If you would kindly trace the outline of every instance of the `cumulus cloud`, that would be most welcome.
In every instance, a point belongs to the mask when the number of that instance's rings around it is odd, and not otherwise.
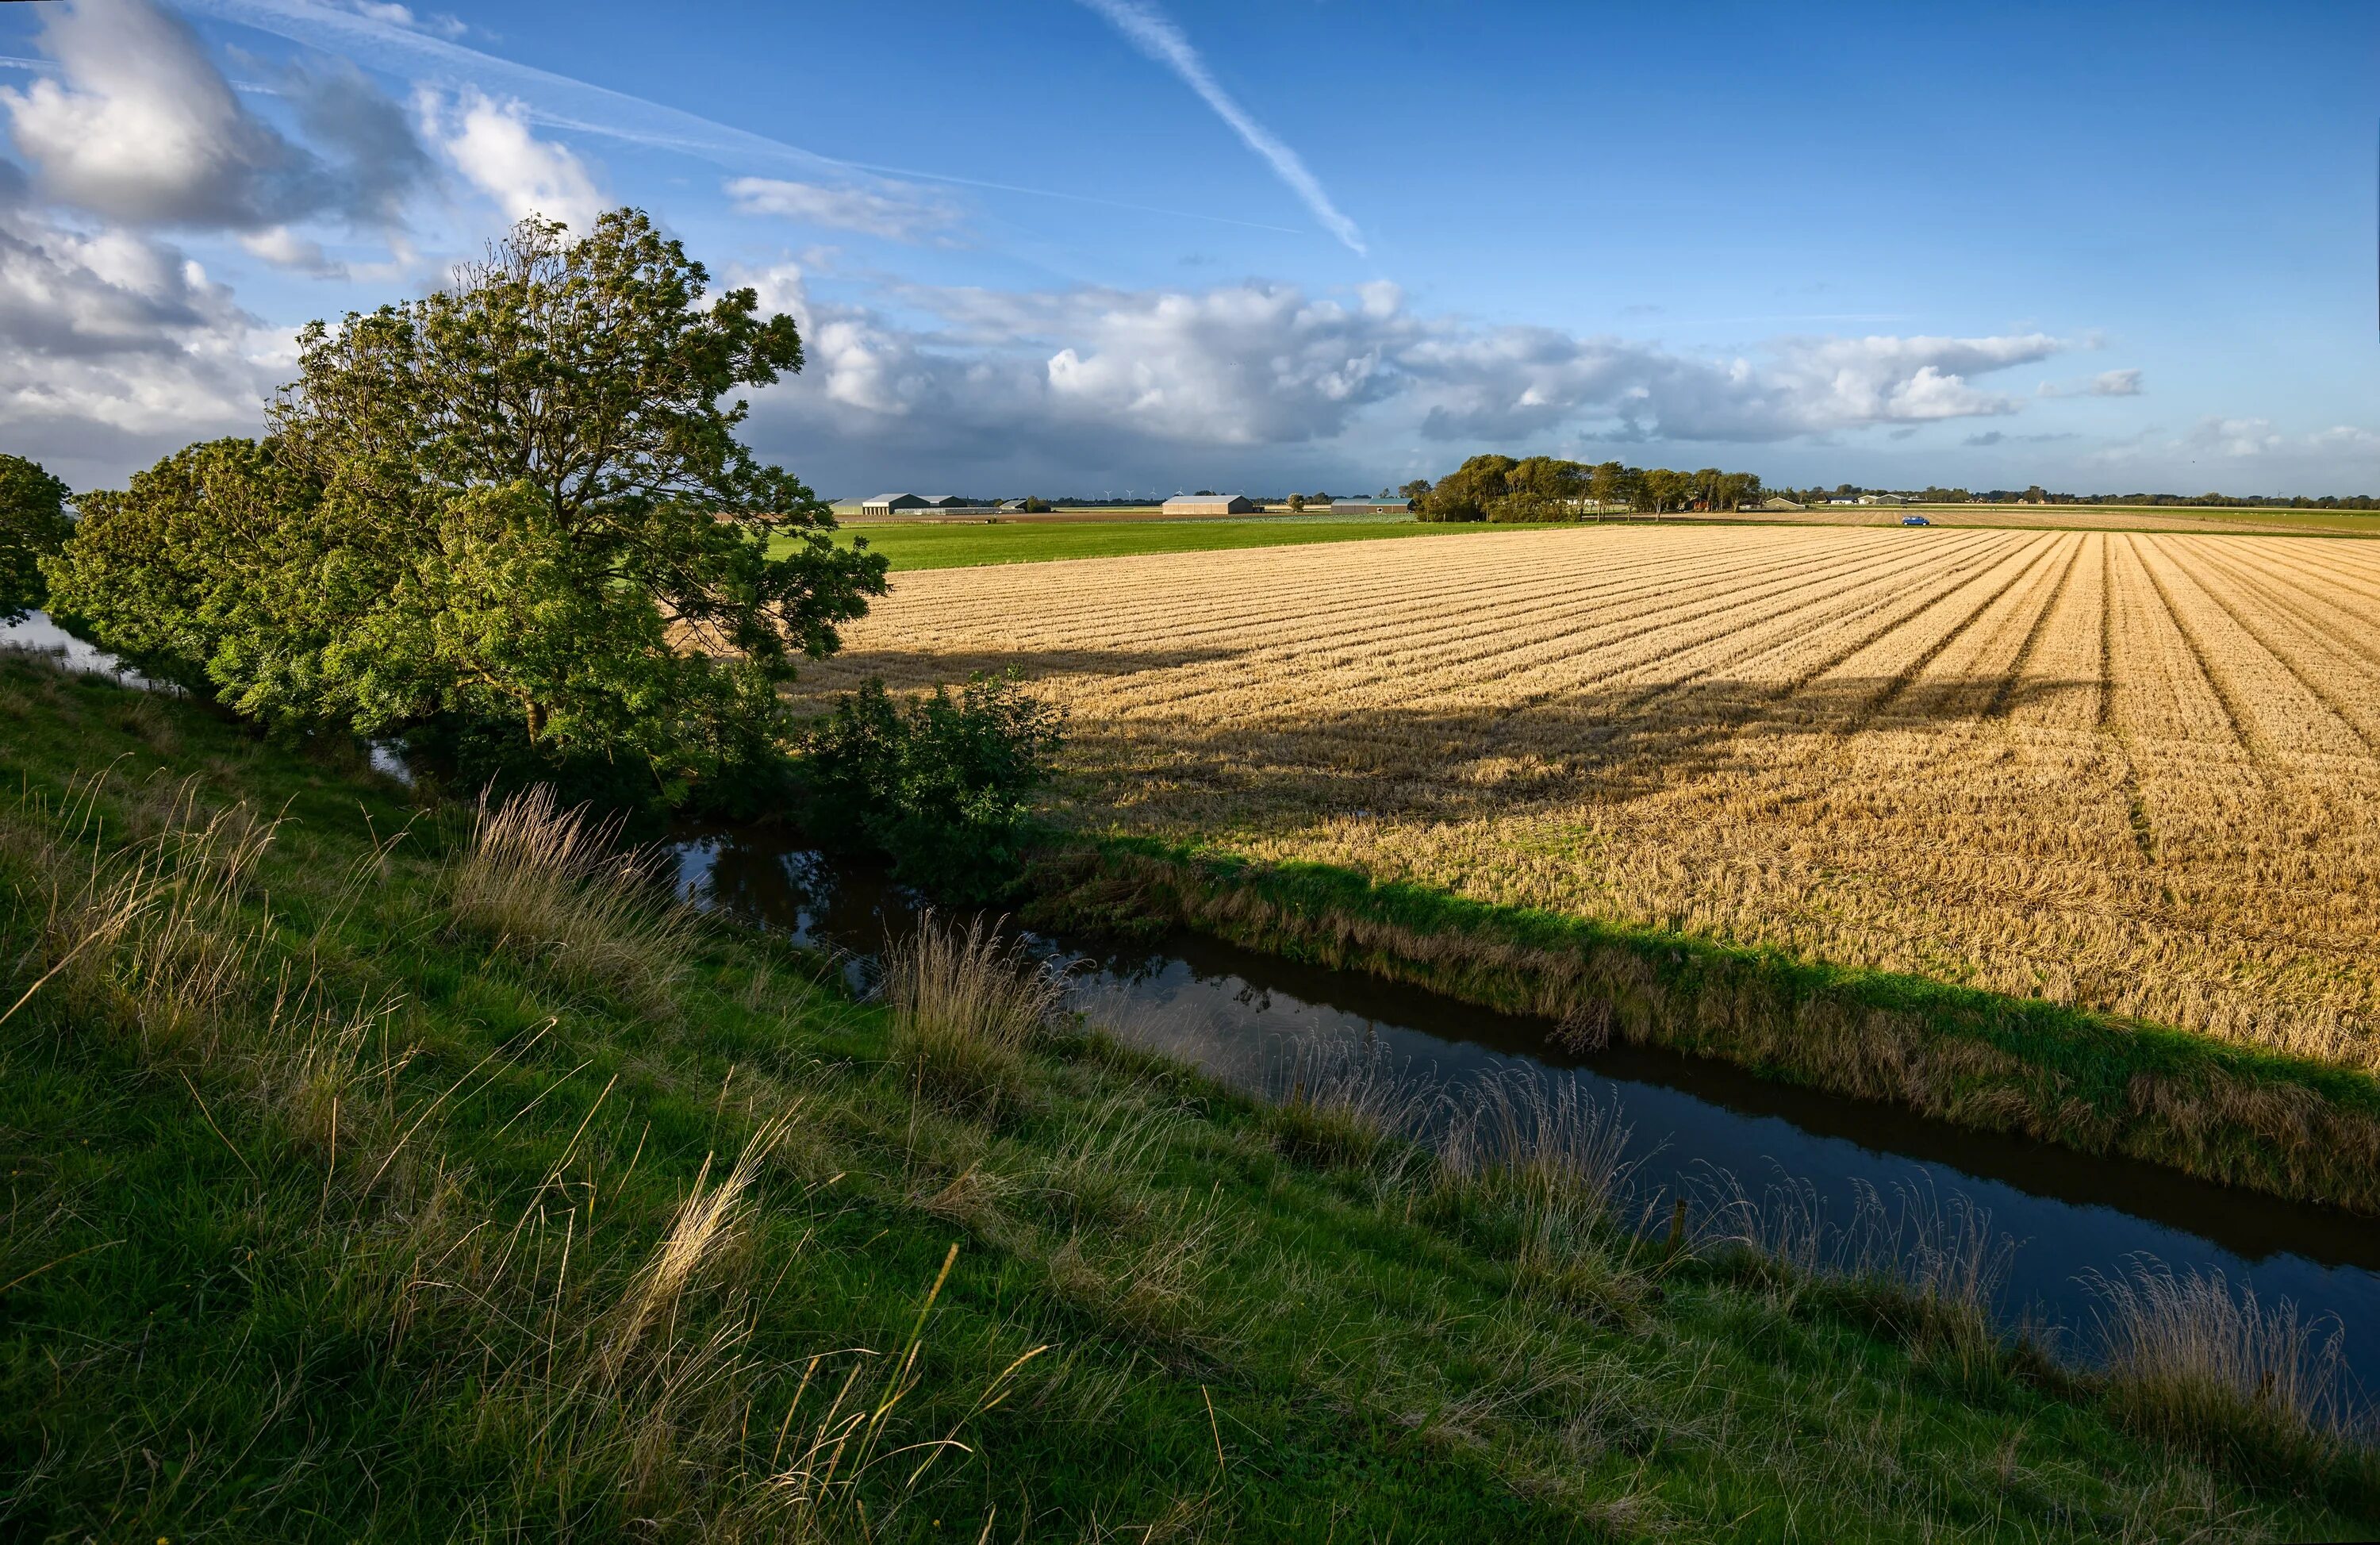
[[[329,0],[334,6],[366,19],[410,31],[416,31],[452,41],[465,35],[469,29],[459,18],[447,13],[418,13],[407,6],[382,0]]]
[[[2079,435],[2073,432],[2059,432],[2013,435],[2002,431],[1993,430],[1967,436],[1960,444],[1969,447],[1990,447],[2004,444],[2041,444],[2078,439]]]
[[[2132,396],[2141,395],[2143,371],[2138,368],[2107,371],[2095,376],[2089,388],[2090,395],[2101,396]]]
[[[785,444],[832,443],[837,456],[929,456],[941,466],[1013,465],[1027,450],[1047,464],[1091,468],[1127,465],[1136,456],[1331,444],[1360,433],[1415,433],[1450,444],[1520,446],[1554,433],[1590,432],[1600,438],[1766,441],[2015,412],[2018,405],[1968,379],[2042,358],[2064,346],[2052,337],[1783,339],[1750,358],[1714,358],[1538,328],[1489,327],[1417,313],[1391,284],[1321,298],[1290,286],[1248,282],[1200,289],[1005,291],[886,285],[886,308],[820,299],[794,264],[735,274],[802,322],[810,363],[803,374],[760,398],[760,422]]]
[[[580,235],[590,230],[606,203],[590,172],[565,145],[538,138],[530,129],[526,107],[516,100],[491,98],[475,87],[467,87],[452,100],[427,90],[416,99],[423,130],[469,183],[489,196],[510,220],[535,214],[560,221]]]
[[[874,188],[843,187],[755,176],[731,178],[723,187],[739,213],[782,217],[817,225],[868,234],[905,242],[917,242],[945,236],[958,224],[958,213],[942,198],[926,189],[897,182],[881,182]]]
[[[1217,81],[1201,56],[1177,26],[1145,0],[1082,0],[1085,5],[1106,18],[1148,57],[1171,68],[1297,195],[1322,225],[1359,256],[1367,252],[1359,227],[1338,209],[1295,152],[1245,111]]]
[[[90,234],[62,228],[24,205],[11,187],[0,189],[0,432],[12,445],[40,447],[43,458],[72,480],[111,475],[200,435],[253,431],[273,382],[273,353],[288,340],[263,328],[197,264],[173,247],[119,228]]]
[[[1422,431],[1434,439],[1511,438],[1547,430],[1588,413],[1606,412],[1639,436],[1754,443],[1861,427],[2014,413],[2014,400],[1972,384],[1966,377],[2042,359],[2066,346],[2045,335],[1978,338],[1869,336],[1854,338],[1789,337],[1773,343],[1760,360],[1679,355],[1649,344],[1613,338],[1579,338],[1552,329],[1511,327],[1481,331],[1440,324],[1428,330],[1401,361],[1425,382],[1434,398]]]
[[[0,91],[17,144],[39,174],[42,191],[55,201],[127,223],[257,231],[316,216],[387,225],[428,167],[398,111],[350,65],[291,71],[285,86],[300,123],[327,154],[294,142],[248,111],[188,26],[147,0],[75,0],[46,17],[41,44],[59,64],[59,77],[37,79],[22,91]]]
[[[2226,418],[2211,416],[2200,420],[2185,436],[2184,444],[2192,448],[2235,458],[2254,457],[2280,448],[2285,440],[2269,420],[2259,418]]]
[[[2213,479],[2180,472],[2183,467],[2211,463],[2233,467],[2234,484],[2214,484],[2229,493],[2271,486],[2267,480],[2284,476],[2365,488],[2380,478],[2380,432],[2362,426],[2337,425],[2311,432],[2290,432],[2262,417],[2209,415],[2178,433],[2153,428],[2093,454],[2092,462],[2132,477],[2146,473],[2213,483]]]

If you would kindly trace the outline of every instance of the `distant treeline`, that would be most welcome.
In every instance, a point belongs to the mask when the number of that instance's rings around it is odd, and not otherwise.
[[[1548,456],[1514,457],[1494,454],[1472,456],[1455,471],[1434,482],[1417,479],[1398,491],[1415,501],[1420,519],[1435,521],[1536,521],[1576,519],[1625,511],[1654,513],[1689,509],[1734,510],[1762,499],[1762,483],[1755,474],[1708,468],[1693,471],[1628,467],[1615,460],[1591,465]]]
[[[2145,493],[2086,494],[2049,492],[2035,484],[2022,490],[1996,489],[1971,493],[1968,489],[1930,486],[1921,490],[1872,488],[1844,483],[1837,486],[1779,491],[1784,497],[1807,505],[1888,492],[1918,503],[2046,504],[2070,505],[2380,510],[2380,495],[2305,496],[2149,493]]]

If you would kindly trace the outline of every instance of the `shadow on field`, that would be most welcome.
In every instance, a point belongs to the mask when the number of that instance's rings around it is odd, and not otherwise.
[[[1195,706],[1114,721],[1077,713],[1069,761],[1088,774],[1086,800],[1164,806],[1167,819],[1254,830],[1302,827],[1319,816],[1360,810],[1402,821],[1458,822],[1486,815],[1526,815],[1533,808],[1625,803],[1700,781],[1738,777],[1747,795],[1792,804],[1859,784],[1870,803],[1964,801],[1991,796],[1925,778],[1935,736],[1962,735],[2035,702],[2095,698],[2096,683],[2050,680],[2006,689],[1999,679],[1927,683],[1924,692],[1901,690],[1897,680],[1873,678],[1825,683],[1779,701],[1765,685],[1718,679],[1673,687],[1648,703],[1640,690],[1568,693],[1506,711],[1404,707],[1302,713],[1292,704],[1218,724]],[[1874,738],[1854,753],[1847,738],[1864,730],[1898,732],[1887,758]],[[1781,783],[1768,776],[1787,765],[1803,771]]]
[[[802,670],[796,699],[800,702],[849,689],[870,677],[880,677],[893,690],[963,684],[975,674],[996,675],[1008,670],[1028,681],[1058,676],[1124,677],[1165,670],[1208,665],[1240,657],[1245,651],[1210,648],[1143,651],[1085,649],[1050,651],[925,651],[875,650],[843,653]]]
[[[1117,651],[1088,649],[1016,653],[878,650],[845,655],[805,674],[801,697],[816,700],[876,675],[896,689],[965,681],[970,673],[1014,669],[1028,680],[1050,680],[1050,696],[1069,705],[1071,790],[1090,809],[1131,807],[1172,823],[1253,832],[1305,826],[1322,815],[1353,812],[1428,821],[1528,814],[1533,807],[1624,802],[1734,771],[1750,796],[1796,804],[1854,785],[1885,804],[1992,797],[1925,778],[1925,735],[1973,732],[2034,706],[2062,707],[2065,723],[2090,724],[2099,686],[2090,679],[2018,680],[2003,675],[1828,677],[1781,693],[1775,683],[1719,677],[1665,685],[1597,685],[1495,702],[1365,706],[1301,700],[1295,678],[1283,675],[1271,694],[1223,666],[1243,652],[1231,650]],[[1177,670],[1184,674],[1121,712],[1076,700],[1071,679],[1112,680]],[[1871,729],[1917,734],[1880,761],[1873,739],[1854,754],[1848,737]],[[1480,676],[1475,696],[1493,696],[1498,686],[1492,664]],[[1785,783],[1765,777],[1783,765],[1803,770]],[[1368,689],[1389,696],[1392,678]]]

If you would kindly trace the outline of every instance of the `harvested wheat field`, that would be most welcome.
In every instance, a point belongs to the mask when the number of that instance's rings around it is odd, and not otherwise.
[[[2380,1063],[2380,547],[2346,540],[2002,530],[1628,528],[1086,561],[897,575],[892,593],[803,688],[822,695],[878,674],[897,688],[1014,664],[1073,712],[1064,815],[1088,827],[1213,843],[1258,858],[1315,859],[1489,900],[1699,934],[2133,1016],[2374,1070]]]

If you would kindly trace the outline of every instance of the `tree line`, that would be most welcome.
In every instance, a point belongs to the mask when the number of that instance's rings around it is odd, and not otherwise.
[[[1694,471],[1629,467],[1615,460],[1591,465],[1544,456],[1519,458],[1489,453],[1470,457],[1458,469],[1435,481],[1416,479],[1398,491],[1414,501],[1422,520],[1523,522],[1575,520],[1621,512],[1662,513],[1694,508],[1731,511],[1760,501],[1764,492],[1758,475],[1708,468]]]
[[[1055,718],[1004,681],[906,710],[871,694],[828,740],[789,719],[780,691],[802,660],[824,658],[886,585],[883,556],[833,541],[833,514],[798,477],[758,459],[739,438],[748,404],[735,393],[800,370],[803,347],[792,317],[762,314],[750,287],[710,296],[708,272],[638,211],[617,209],[575,241],[562,225],[528,218],[431,295],[303,329],[296,376],[269,408],[264,436],[194,444],[63,513],[65,489],[28,462],[0,468],[0,612],[39,605],[151,675],[212,697],[276,735],[400,737],[472,787],[538,781],[612,807],[751,813],[829,784],[846,815],[863,786],[910,803],[896,821],[847,820],[850,831],[928,870],[1012,847],[1023,797],[1055,739]],[[963,871],[952,890],[986,890]]]

